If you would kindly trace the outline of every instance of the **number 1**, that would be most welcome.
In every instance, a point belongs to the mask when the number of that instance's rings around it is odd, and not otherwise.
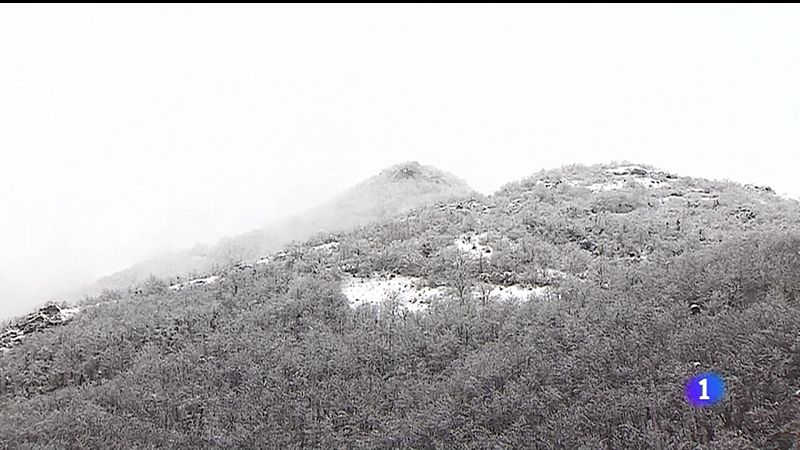
[[[707,389],[708,379],[704,378],[698,382],[702,388],[702,390],[701,394],[698,399],[701,400],[710,400],[710,398],[708,395]]]

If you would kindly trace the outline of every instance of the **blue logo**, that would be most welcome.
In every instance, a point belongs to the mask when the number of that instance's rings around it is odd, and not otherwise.
[[[693,377],[686,383],[684,391],[687,402],[693,407],[700,408],[711,407],[720,401],[724,397],[725,391],[725,383],[722,377],[718,374],[714,372],[704,372]]]

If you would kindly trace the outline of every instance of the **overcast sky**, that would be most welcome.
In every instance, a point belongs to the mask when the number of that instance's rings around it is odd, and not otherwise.
[[[154,6],[4,6],[0,6],[0,317],[20,313],[58,291],[123,268],[143,258],[246,231],[321,201],[393,163],[413,159],[454,173],[488,194],[504,183],[562,164],[631,160],[655,165],[681,174],[764,184],[795,197],[800,196],[800,8],[793,6]]]

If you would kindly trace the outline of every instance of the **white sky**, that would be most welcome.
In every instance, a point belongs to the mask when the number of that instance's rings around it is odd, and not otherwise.
[[[245,231],[320,201],[393,163],[412,159],[453,172],[486,193],[545,167],[626,159],[651,164],[682,174],[765,184],[800,197],[800,55],[800,9],[796,6],[241,6],[4,6],[0,6],[0,316],[21,313],[48,294],[120,269],[153,254]]]

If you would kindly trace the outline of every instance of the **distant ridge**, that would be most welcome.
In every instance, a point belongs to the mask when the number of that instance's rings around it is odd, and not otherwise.
[[[238,262],[251,262],[278,249],[289,242],[307,239],[318,232],[333,233],[347,230],[372,222],[386,220],[410,209],[442,200],[467,195],[475,191],[463,180],[442,170],[414,161],[408,161],[384,168],[378,174],[359,183],[326,202],[299,214],[266,227],[221,240],[214,246],[199,245],[194,248],[162,255],[141,262],[129,268],[102,278],[95,283],[67,296],[69,301],[87,295],[96,295],[107,289],[126,289],[145,282],[152,276],[169,279],[213,272]]]

